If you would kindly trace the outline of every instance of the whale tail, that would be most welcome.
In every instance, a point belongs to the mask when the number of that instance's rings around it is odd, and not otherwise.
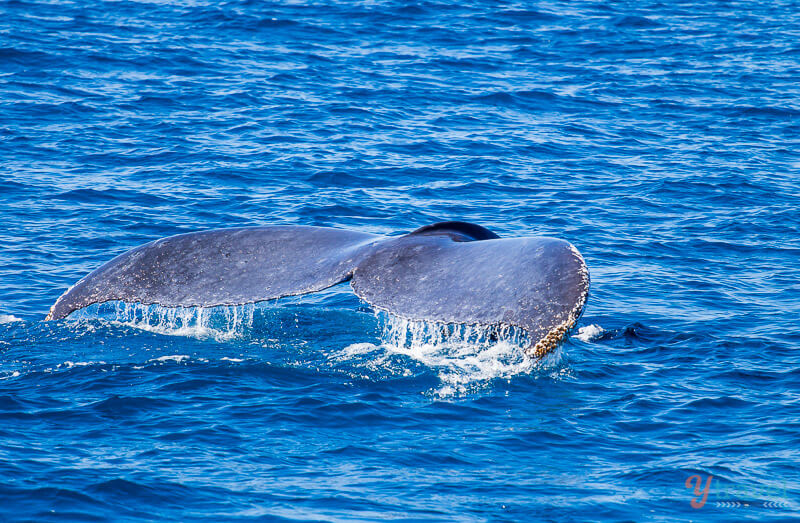
[[[575,324],[584,307],[589,287],[588,271],[581,255],[569,242],[553,238],[535,237],[502,239],[484,227],[463,222],[444,222],[423,227],[403,236],[388,237],[338,229],[306,226],[272,226],[225,229],[183,234],[150,242],[120,255],[87,275],[60,297],[51,308],[47,320],[63,319],[75,310],[94,304],[112,301],[161,305],[167,307],[203,307],[244,304],[319,291],[348,280],[357,295],[373,306],[408,319],[450,323],[517,326],[528,332],[532,343],[527,352],[540,358],[552,350]]]

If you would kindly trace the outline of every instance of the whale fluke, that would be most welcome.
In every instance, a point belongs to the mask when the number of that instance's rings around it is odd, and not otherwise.
[[[314,292],[350,280],[355,293],[373,306],[408,319],[450,323],[516,326],[528,332],[532,344],[526,351],[537,358],[552,350],[575,324],[583,309],[589,290],[589,273],[579,252],[566,241],[552,238],[532,237],[502,239],[482,226],[461,222],[444,222],[423,227],[403,236],[389,237],[331,228],[304,226],[272,226],[225,229],[183,234],[150,242],[116,257],[86,276],[60,297],[51,308],[47,320],[63,319],[75,310],[94,304],[112,301],[179,307],[237,305]]]
[[[266,226],[205,231],[178,235],[150,242],[118,256],[83,278],[56,301],[47,319],[61,319],[74,311],[92,304],[116,300],[175,307],[235,305],[318,291],[347,280],[355,267],[359,249],[380,236],[344,230],[305,226]]]

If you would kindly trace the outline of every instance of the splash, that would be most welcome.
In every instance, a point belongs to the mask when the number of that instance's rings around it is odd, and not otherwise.
[[[0,324],[4,324],[8,323],[19,322],[23,321],[22,319],[10,314],[0,314]]]
[[[365,369],[383,376],[413,376],[415,366],[432,370],[440,380],[440,386],[429,393],[442,397],[465,395],[488,387],[496,380],[509,380],[520,375],[563,374],[560,348],[541,360],[526,355],[526,348],[530,348],[530,338],[527,332],[516,327],[454,324],[409,320],[380,311],[376,313],[377,323],[367,322],[361,326],[373,331],[378,339],[353,343],[333,353],[334,359],[351,367],[355,363],[361,375]],[[297,326],[297,311],[275,303],[207,308],[169,308],[156,305],[129,304],[122,302],[110,302],[99,306],[91,306],[70,316],[77,319],[98,319],[159,334],[214,339],[222,342],[234,339],[249,339],[264,347],[261,341],[270,340],[280,332],[279,339],[299,337],[298,343],[291,343],[291,351],[296,351],[315,329],[313,320],[305,327]],[[336,322],[347,332],[347,337],[363,335],[366,331],[348,332],[354,328],[349,317]],[[186,355],[170,355],[151,361],[185,363]],[[329,322],[329,311],[321,315]]]
[[[408,345],[417,346],[425,344],[461,346],[473,346],[488,347],[502,341],[525,348],[531,343],[528,336],[524,330],[509,325],[495,326],[460,324],[445,324],[427,321],[409,320],[386,313],[379,313],[378,317],[383,327],[382,339],[391,345],[400,346]]]
[[[598,338],[603,334],[604,330],[601,326],[594,324],[582,327],[581,327],[575,335],[575,338],[585,342],[589,342],[594,340]]]
[[[345,357],[372,354],[376,363],[388,365],[389,356],[396,354],[407,357],[435,370],[442,385],[432,393],[441,397],[461,395],[487,387],[491,381],[498,379],[509,380],[517,375],[530,374],[540,369],[547,369],[560,359],[560,349],[541,361],[526,356],[524,349],[530,345],[528,334],[523,330],[509,326],[494,326],[445,324],[404,319],[384,312],[378,314],[382,327],[380,345],[361,343],[348,346],[340,354]]]
[[[196,307],[187,308],[181,307],[172,308],[155,305],[132,304],[121,302],[110,302],[96,306],[91,306],[71,315],[77,319],[103,319],[119,324],[159,334],[200,338],[212,338],[218,341],[225,341],[244,336],[252,331],[256,309],[254,304],[208,308]]]

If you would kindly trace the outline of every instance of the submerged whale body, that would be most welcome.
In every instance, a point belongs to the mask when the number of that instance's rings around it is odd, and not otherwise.
[[[269,226],[223,229],[184,234],[156,240],[119,255],[86,276],[61,296],[51,308],[47,320],[63,319],[74,311],[93,304],[111,301],[160,305],[167,307],[204,307],[245,304],[321,290],[349,280],[354,293],[374,307],[408,319],[461,324],[506,325],[526,330],[531,341],[526,353],[540,358],[557,346],[575,324],[583,310],[589,287],[589,274],[582,256],[568,241],[543,237],[500,238],[484,227],[464,222],[444,222],[428,225],[402,236],[389,237],[339,229],[307,226]]]

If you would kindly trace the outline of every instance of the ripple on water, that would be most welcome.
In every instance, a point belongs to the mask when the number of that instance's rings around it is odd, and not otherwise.
[[[557,521],[793,520],[800,514],[799,381],[800,182],[795,144],[800,133],[796,2],[576,2],[564,3],[426,2],[25,2],[0,3],[0,520],[221,520],[270,517],[297,520],[529,520],[538,516]],[[573,338],[541,365],[525,358],[516,336],[380,318],[347,291],[239,309],[173,310],[112,304],[76,314],[77,321],[41,322],[50,306],[67,287],[117,254],[156,238],[203,229],[272,224],[316,224],[390,235],[452,218],[476,222],[504,236],[539,235],[564,238],[579,248],[592,272],[591,296]],[[713,477],[705,507],[693,509],[689,476]]]

